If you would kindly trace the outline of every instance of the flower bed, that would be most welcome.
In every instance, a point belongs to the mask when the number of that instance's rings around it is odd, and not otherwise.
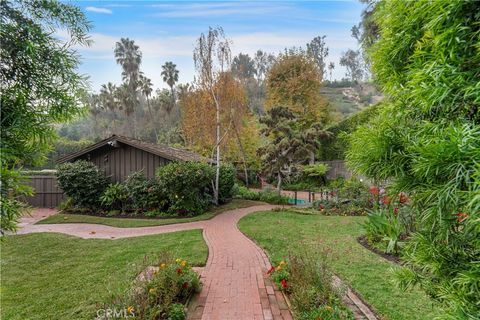
[[[187,261],[180,258],[174,259],[168,254],[163,254],[155,268],[147,268],[147,272],[141,274],[131,289],[122,296],[114,298],[113,301],[104,308],[106,310],[124,310],[129,319],[157,319],[182,320],[186,318],[186,307],[190,299],[194,293],[199,291],[201,286],[199,275],[189,265]]]
[[[332,274],[327,266],[323,255],[315,255],[305,252],[298,254],[289,254],[288,262],[283,260],[276,265],[272,266],[267,272],[276,284],[287,296],[291,303],[292,311],[296,319],[305,320],[314,320],[321,319],[325,320],[338,319],[353,319],[353,313],[341,302],[341,293],[332,286]]]

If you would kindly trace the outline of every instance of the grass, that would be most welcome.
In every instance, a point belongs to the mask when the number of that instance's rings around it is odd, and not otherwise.
[[[271,211],[252,214],[241,219],[239,223],[240,230],[253,239],[268,252],[273,262],[277,263],[287,256],[289,252],[301,247],[309,247],[315,250],[331,252],[330,265],[334,272],[355,289],[382,316],[386,319],[394,320],[415,319],[431,319],[439,315],[441,311],[423,291],[416,289],[405,292],[397,288],[392,282],[391,270],[395,265],[363,247],[355,240],[362,232],[360,224],[364,218],[359,217],[304,215],[287,211]]]
[[[167,250],[195,265],[204,265],[207,257],[207,248],[199,229],[165,234],[114,240],[83,239],[54,233],[45,233],[10,236],[1,243],[2,256],[1,263],[2,274],[1,281],[1,297],[2,305],[0,318],[12,320],[17,319],[93,319],[96,313],[97,303],[108,302],[110,294],[122,292],[131,284],[133,279],[144,268],[146,255],[154,259],[162,251]]]
[[[51,216],[36,223],[37,224],[48,224],[71,223],[84,223],[99,224],[123,228],[136,227],[155,226],[198,221],[211,219],[218,214],[229,210],[248,207],[256,205],[265,204],[260,202],[240,199],[235,199],[230,202],[215,208],[200,215],[192,217],[155,218],[136,218],[103,217],[99,216],[74,214],[56,214]]]

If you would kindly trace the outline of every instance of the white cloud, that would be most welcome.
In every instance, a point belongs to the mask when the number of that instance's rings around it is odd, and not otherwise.
[[[156,36],[152,37],[134,37],[135,42],[140,48],[143,55],[142,68],[146,75],[151,78],[156,88],[164,86],[160,74],[161,65],[167,61],[172,61],[177,64],[180,71],[180,82],[191,82],[194,76],[193,53],[197,36]],[[120,69],[115,63],[114,53],[115,43],[119,41],[120,37],[99,33],[93,33],[90,38],[95,42],[89,47],[74,47],[79,51],[88,70],[83,69],[91,75],[92,89],[97,90],[100,85],[110,79],[114,80],[120,77]],[[236,55],[241,52],[253,55],[258,49],[276,54],[282,51],[285,47],[302,46],[319,34],[312,32],[311,33],[259,32],[232,34],[228,37],[232,40],[232,54]],[[327,60],[335,63],[336,67],[333,73],[333,77],[339,79],[343,77],[345,70],[339,64],[340,55],[349,48],[356,49],[358,44],[349,35],[349,31],[342,32],[325,30],[326,42],[330,50]],[[65,32],[58,32],[58,37],[66,37]],[[102,65],[101,71],[94,66]]]
[[[110,9],[98,7],[91,6],[87,6],[89,7],[86,7],[86,11],[98,13],[107,14],[112,14],[112,10]]]
[[[251,15],[262,15],[283,11],[290,9],[290,6],[269,3],[241,2],[227,2],[223,3],[199,3],[191,4],[187,3],[169,4],[158,4],[150,5],[151,7],[163,9],[164,11],[153,14],[153,16],[162,17],[178,18],[193,17],[221,16],[246,14]]]

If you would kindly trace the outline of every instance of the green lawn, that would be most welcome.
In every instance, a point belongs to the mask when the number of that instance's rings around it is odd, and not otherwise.
[[[307,246],[317,250],[327,250],[332,252],[330,262],[333,271],[363,296],[365,300],[373,306],[378,313],[387,319],[395,320],[416,319],[423,320],[432,319],[441,312],[421,290],[414,290],[405,292],[400,290],[391,282],[392,276],[390,269],[395,265],[366,249],[355,240],[362,233],[360,224],[364,218],[358,217],[306,215],[284,211],[272,211],[252,214],[241,219],[239,223],[240,230],[253,239],[268,252],[273,262],[277,263],[288,255],[288,251],[294,251],[297,246],[302,247]]]
[[[137,219],[133,218],[103,217],[98,216],[71,214],[56,214],[36,223],[39,224],[47,224],[70,223],[87,223],[108,225],[109,226],[125,228],[130,227],[137,227],[154,226],[190,222],[210,219],[216,215],[225,211],[238,208],[250,207],[251,206],[265,204],[261,202],[239,199],[235,199],[228,203],[215,208],[207,212],[197,216],[184,218],[180,217],[172,218],[150,218],[152,219],[140,218]]]
[[[200,230],[192,230],[182,232],[114,240],[83,239],[59,234],[45,233],[9,236],[1,244],[1,268],[2,272],[1,283],[1,297],[2,305],[0,318],[12,320],[37,319],[93,319],[97,308],[96,304],[108,301],[110,292],[117,293],[127,288],[146,262],[145,257],[152,259],[165,249],[195,265],[203,265],[207,258],[207,248]]]

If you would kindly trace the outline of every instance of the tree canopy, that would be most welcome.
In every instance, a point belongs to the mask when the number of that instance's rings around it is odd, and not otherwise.
[[[84,80],[76,71],[80,59],[72,48],[75,44],[89,45],[88,33],[90,25],[79,8],[68,4],[51,1],[33,1],[24,0],[14,2],[1,0],[0,5],[2,15],[0,33],[1,44],[0,49],[1,113],[1,202],[1,230],[13,230],[21,205],[15,198],[17,192],[27,191],[19,186],[19,178],[13,170],[20,165],[41,163],[52,139],[55,135],[53,124],[68,120],[82,111],[81,97],[85,86]],[[70,37],[68,41],[62,41],[56,37],[52,31],[58,28],[63,28],[67,30]]]

